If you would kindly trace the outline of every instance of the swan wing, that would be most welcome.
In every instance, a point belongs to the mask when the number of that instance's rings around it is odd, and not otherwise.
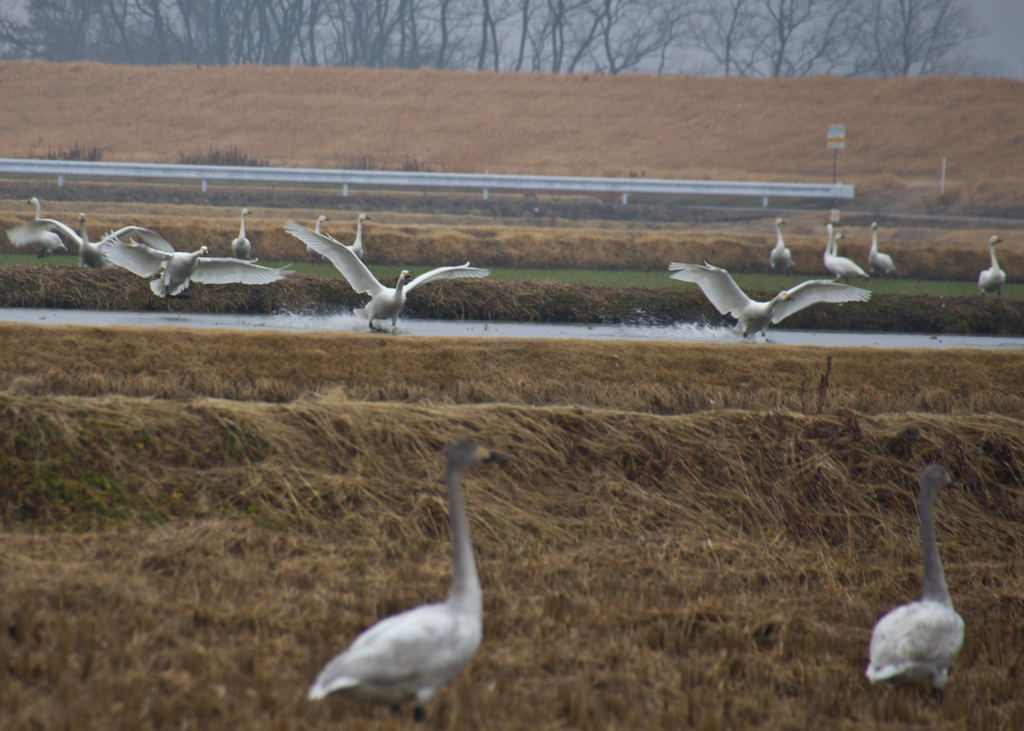
[[[779,298],[772,315],[772,323],[778,323],[786,317],[814,303],[827,302],[867,301],[871,295],[871,291],[830,280],[810,280],[790,289],[783,293],[783,297]]]
[[[293,273],[291,270],[266,267],[251,262],[230,257],[199,257],[196,269],[191,277],[192,281],[208,284],[218,284],[239,283],[251,285],[267,284],[281,279]]]
[[[52,219],[35,219],[24,224],[8,229],[7,233],[11,243],[18,247],[26,246],[35,243],[48,231],[58,231],[81,247],[82,240],[79,234],[71,228],[59,221]]]
[[[439,267],[419,275],[408,283],[405,287],[405,291],[409,291],[431,280],[438,279],[482,278],[489,276],[490,270],[486,269],[471,267],[468,261],[464,265],[456,266]]]
[[[429,604],[379,621],[357,637],[350,647],[332,659],[323,669],[309,691],[309,699],[319,699],[336,690],[365,688],[364,696],[394,702],[413,695],[417,689],[439,687],[457,674],[471,658],[479,644],[482,632],[479,620],[475,621],[454,611],[445,604]]]
[[[951,606],[935,601],[920,601],[899,606],[886,614],[877,622],[873,630],[869,648],[870,660],[865,673],[872,682],[900,677],[910,674],[924,679],[940,673],[953,661],[959,652],[964,638],[964,621]]]
[[[151,248],[171,254],[175,253],[174,247],[165,239],[159,234],[149,229],[136,226],[127,226],[107,235],[104,240],[111,239],[118,239],[125,235],[129,235],[140,239]]]
[[[284,225],[284,230],[297,238],[318,253],[330,260],[357,293],[366,293],[375,296],[386,289],[373,275],[359,257],[343,244],[328,236],[316,232],[289,220]]]
[[[102,244],[101,251],[112,264],[125,268],[139,276],[148,277],[157,274],[166,263],[174,255],[134,241],[124,242],[118,239],[112,239],[108,237]]]
[[[715,308],[722,314],[732,314],[735,318],[753,302],[738,286],[726,270],[705,263],[704,265],[673,263],[669,264],[669,270],[674,272],[670,277],[682,281],[696,283]]]

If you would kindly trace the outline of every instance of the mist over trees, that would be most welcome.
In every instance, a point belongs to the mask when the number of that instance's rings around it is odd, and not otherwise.
[[[119,64],[282,65],[392,67],[563,73],[581,72],[736,75],[755,77],[797,77],[823,73],[886,77],[964,72],[967,43],[977,37],[966,0],[0,0],[0,57],[59,61],[90,60]]]

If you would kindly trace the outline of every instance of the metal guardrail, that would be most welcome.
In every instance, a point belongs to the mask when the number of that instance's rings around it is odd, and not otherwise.
[[[106,176],[110,177],[201,180],[204,193],[210,180],[258,182],[282,182],[342,186],[347,197],[349,185],[459,188],[482,189],[486,201],[489,189],[509,189],[530,191],[605,192],[621,193],[625,205],[629,194],[712,195],[764,197],[766,206],[769,197],[854,199],[854,185],[821,184],[697,181],[657,179],[569,177],[385,171],[372,171],[134,163],[0,159],[0,172],[51,176],[56,175],[61,187],[65,176]]]

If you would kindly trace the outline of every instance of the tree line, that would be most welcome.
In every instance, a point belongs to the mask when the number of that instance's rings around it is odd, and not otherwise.
[[[121,64],[282,65],[389,67],[572,73],[576,72],[740,75],[752,77],[797,77],[823,73],[886,77],[964,72],[967,43],[977,37],[966,0],[0,0],[0,57],[62,61],[87,60]]]

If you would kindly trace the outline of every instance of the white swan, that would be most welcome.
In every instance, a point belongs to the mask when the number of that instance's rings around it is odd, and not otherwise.
[[[79,235],[65,224],[54,219],[42,218],[40,201],[37,197],[33,197],[27,202],[36,206],[36,219],[7,230],[8,237],[12,244],[19,248],[36,244],[41,247],[37,258],[42,258],[60,251],[67,252],[67,248],[58,234],[53,231],[58,230],[69,238],[80,243]]]
[[[325,262],[325,257],[324,257],[309,246],[307,244],[306,249],[311,264],[320,263]],[[316,222],[315,229],[316,233],[321,234],[321,224],[329,218],[325,215],[320,215]]]
[[[998,236],[992,235],[989,240],[989,246],[991,261],[991,265],[989,269],[984,270],[979,273],[978,285],[983,297],[987,292],[997,291],[997,297],[1001,295],[1001,288],[1006,280],[1005,272],[1001,269],[996,258],[994,246],[1002,240]]]
[[[877,268],[887,275],[895,272],[896,268],[891,257],[878,251],[877,232],[877,223],[873,222],[871,226],[872,232],[872,243],[868,258],[870,269],[873,274]]]
[[[96,268],[102,268],[110,265],[99,243],[94,243],[90,241],[86,224],[86,215],[80,212],[79,217],[80,229],[81,233],[79,241],[79,264],[81,267]]]
[[[489,276],[490,270],[471,267],[468,262],[464,265],[437,268],[420,275],[406,284],[409,272],[404,270],[400,274],[395,288],[387,288],[379,282],[351,248],[324,234],[319,234],[290,220],[284,224],[285,231],[296,237],[331,261],[357,293],[369,293],[372,300],[363,308],[354,310],[355,315],[368,319],[370,329],[379,329],[374,325],[375,321],[390,319],[394,328],[408,292],[433,279],[452,278],[477,278]]]
[[[243,208],[241,212],[241,223],[239,236],[232,241],[231,246],[232,256],[237,259],[246,260],[250,260],[251,246],[250,241],[246,238],[245,227],[245,217],[250,212],[248,208]]]
[[[371,220],[369,216],[364,213],[360,213],[357,222],[357,232],[356,237],[353,243],[349,248],[352,251],[361,259],[363,258],[362,233],[362,225],[364,220]]]
[[[791,252],[785,245],[781,229],[781,225],[785,223],[784,218],[778,217],[775,222],[777,233],[777,242],[770,255],[771,267],[785,269],[786,273],[789,274],[789,269],[792,265],[792,259]]]
[[[411,699],[415,700],[415,719],[423,720],[423,707],[437,690],[458,674],[474,655],[482,639],[482,595],[462,499],[461,480],[465,470],[486,461],[506,461],[506,457],[493,453],[469,440],[453,443],[447,453],[447,490],[452,540],[452,588],[447,601],[422,606],[382,619],[359,635],[346,650],[334,657],[321,671],[308,693],[309,700],[318,700],[335,691],[353,700],[396,705]]]
[[[861,268],[848,258],[837,256],[836,241],[842,237],[841,233],[833,234],[833,227],[831,223],[827,225],[828,239],[824,256],[824,264],[827,270],[837,278],[845,278],[848,283],[851,276],[855,276],[867,279],[871,278]]]
[[[964,637],[964,621],[953,608],[945,579],[934,526],[934,501],[937,490],[952,483],[944,467],[932,463],[922,472],[920,483],[920,512],[923,572],[923,595],[921,600],[896,607],[878,620],[872,632],[869,649],[870,659],[864,674],[873,683],[884,679],[897,683],[919,683],[930,682],[937,697],[941,699],[942,689],[947,680],[949,666],[959,653]]]
[[[102,246],[103,252],[111,262],[143,277],[160,276],[149,284],[152,290],[158,297],[174,296],[184,292],[192,281],[210,284],[242,283],[249,285],[267,284],[294,273],[289,270],[269,268],[250,262],[229,257],[221,258],[205,257],[209,249],[205,246],[192,253],[161,250],[132,240],[126,243],[116,238],[107,237]]]
[[[781,321],[788,316],[814,303],[828,302],[865,301],[871,297],[870,291],[829,280],[811,280],[781,292],[768,302],[757,302],[752,300],[739,288],[726,270],[705,263],[701,265],[670,263],[671,278],[698,284],[705,295],[720,313],[733,315],[739,321],[734,331],[746,337],[759,331],[764,334],[768,326]]]

